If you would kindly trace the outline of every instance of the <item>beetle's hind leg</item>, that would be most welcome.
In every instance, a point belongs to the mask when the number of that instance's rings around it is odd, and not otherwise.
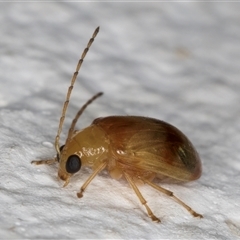
[[[56,161],[57,163],[57,158],[53,158],[53,159],[39,160],[35,160],[31,161],[31,164],[39,165],[43,164],[47,164],[50,165],[55,163]]]
[[[138,197],[140,201],[144,206],[146,209],[149,216],[153,221],[157,222],[161,222],[160,219],[155,216],[150,208],[148,207],[147,202],[144,198],[141,193],[132,179],[128,174],[124,172],[124,175],[130,186],[131,186]]]
[[[190,212],[194,217],[198,217],[202,218],[204,217],[200,214],[196,212],[182,201],[173,194],[174,193],[170,191],[157,185],[153,183],[148,180],[140,178],[143,180],[141,181],[143,181],[150,186],[167,195],[171,197],[177,202]]]

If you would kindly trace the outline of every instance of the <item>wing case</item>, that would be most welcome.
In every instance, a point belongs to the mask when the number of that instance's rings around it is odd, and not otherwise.
[[[95,119],[93,123],[104,130],[110,143],[111,152],[117,160],[120,163],[127,169],[135,170],[137,172],[150,172],[169,177],[182,181],[187,181],[194,180],[200,177],[201,173],[201,162],[198,154],[193,145],[183,133],[175,127],[163,121],[151,118],[135,116],[112,116],[108,117]]]

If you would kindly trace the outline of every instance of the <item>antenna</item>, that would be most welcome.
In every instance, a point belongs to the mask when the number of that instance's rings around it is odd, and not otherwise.
[[[63,105],[61,117],[59,121],[59,125],[57,134],[55,140],[55,148],[57,152],[58,153],[60,157],[60,152],[59,143],[60,135],[62,131],[62,127],[64,122],[66,111],[68,107],[70,96],[75,82],[78,74],[83,62],[86,55],[89,49],[93,42],[99,31],[100,27],[97,27],[94,32],[82,54],[80,59],[79,60],[75,71],[72,77],[70,86],[69,86],[65,101]],[[90,102],[85,104],[82,108],[82,112],[86,107],[86,106],[90,104],[96,97],[94,97]],[[77,120],[81,114],[81,110],[79,116],[78,115],[74,118]],[[74,128],[75,124],[72,123],[71,127],[73,126]],[[69,139],[69,135],[68,133],[68,137]]]
[[[87,107],[87,106],[91,104],[94,100],[103,95],[103,92],[100,92],[96,94],[84,104],[81,108],[77,113],[75,117],[72,122],[71,126],[69,130],[68,135],[66,142],[66,145],[67,143],[71,138],[73,134],[75,127],[76,124],[79,118]]]

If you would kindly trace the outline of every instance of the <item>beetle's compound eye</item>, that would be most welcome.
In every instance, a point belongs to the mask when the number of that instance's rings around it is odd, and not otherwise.
[[[81,162],[80,158],[76,155],[72,155],[67,159],[66,166],[66,171],[69,173],[73,173],[71,174],[78,172],[80,170],[81,166]]]
[[[62,151],[65,145],[62,145],[59,150],[60,150],[60,153]]]
[[[62,145],[59,150],[60,150],[60,154],[61,153],[65,145]],[[60,157],[58,153],[57,155],[57,161],[59,162],[60,161]]]

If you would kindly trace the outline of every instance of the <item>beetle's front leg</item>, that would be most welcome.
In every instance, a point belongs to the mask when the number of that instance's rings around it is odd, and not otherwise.
[[[83,197],[83,193],[89,184],[95,177],[97,174],[105,168],[107,164],[106,161],[104,162],[98,166],[99,167],[95,169],[95,170],[89,177],[85,182],[80,189],[80,192],[77,193],[78,198],[79,198]]]
[[[57,158],[53,158],[53,159],[39,160],[35,160],[31,161],[31,164],[39,165],[43,164],[47,164],[50,165],[55,163],[56,161],[57,163]]]

